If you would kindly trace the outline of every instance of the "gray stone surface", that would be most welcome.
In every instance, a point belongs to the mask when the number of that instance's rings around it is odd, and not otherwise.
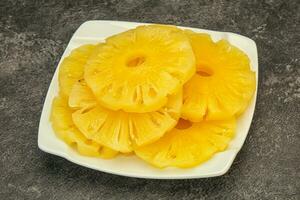
[[[0,0],[0,172],[0,199],[118,199],[295,199],[300,199],[300,57],[300,25],[300,4],[298,0],[284,1],[269,0],[261,1],[216,1],[181,1],[177,0],[167,1],[141,1],[127,0],[95,1],[91,0],[73,1],[69,0],[63,1]],[[260,74],[257,107],[248,138],[229,172],[222,177],[193,180],[149,180],[129,178],[106,174],[75,165],[61,158],[41,152],[37,146],[37,136],[39,119],[47,89],[56,66],[72,34],[85,20],[102,19],[165,23],[239,33],[254,39],[257,43],[259,56]]]

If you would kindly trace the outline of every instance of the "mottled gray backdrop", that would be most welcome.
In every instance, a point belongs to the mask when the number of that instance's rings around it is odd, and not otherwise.
[[[62,199],[66,200],[85,199],[295,199],[300,199],[300,90],[300,34],[300,9],[298,0],[281,0],[208,1],[184,1],[174,0],[170,1],[130,0],[93,1],[55,0],[51,1],[41,0],[0,0],[0,172],[0,199]],[[244,146],[229,172],[222,177],[196,180],[150,180],[127,178],[103,173],[78,166],[58,157],[41,152],[37,146],[38,125],[44,99],[56,66],[72,34],[84,21],[93,19],[122,20],[144,22],[167,23],[223,31],[235,32],[249,37],[256,41],[258,47],[260,74],[257,107],[250,131]]]

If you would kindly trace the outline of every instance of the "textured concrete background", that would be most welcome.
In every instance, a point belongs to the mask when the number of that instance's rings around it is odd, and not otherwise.
[[[70,0],[64,1],[0,0],[0,172],[0,199],[62,199],[66,200],[87,199],[231,199],[300,199],[300,57],[300,14],[299,1],[258,0],[254,1],[199,1],[195,0],[189,1],[135,1],[131,0],[91,1],[84,0],[76,2]],[[106,174],[78,166],[58,157],[41,152],[37,146],[37,136],[39,119],[47,89],[56,66],[72,34],[85,20],[102,19],[165,23],[239,33],[254,39],[258,45],[260,72],[257,108],[248,138],[228,174],[216,178],[193,180],[179,180],[167,181],[135,179]]]

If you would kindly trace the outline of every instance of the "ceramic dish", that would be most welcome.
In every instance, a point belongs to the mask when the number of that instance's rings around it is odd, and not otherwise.
[[[162,170],[152,167],[135,156],[118,156],[114,159],[108,160],[97,158],[81,156],[57,137],[52,129],[49,119],[51,108],[52,99],[58,94],[58,70],[62,60],[75,48],[81,45],[86,44],[97,43],[104,40],[109,36],[119,33],[143,24],[141,23],[114,21],[87,21],[80,26],[74,34],[69,43],[59,63],[49,87],[42,111],[39,127],[38,140],[38,145],[40,149],[48,153],[59,156],[79,165],[104,172],[114,174],[132,177],[142,178],[163,179],[176,179],[199,178],[211,177],[223,175],[228,171],[245,140],[249,130],[254,112],[256,99],[256,91],[249,106],[242,116],[238,119],[236,135],[230,144],[226,151],[218,153],[210,160],[196,167],[188,169],[168,168]],[[220,39],[225,39],[245,52],[250,58],[252,70],[256,72],[256,83],[258,79],[258,61],[256,45],[254,41],[244,36],[233,33],[212,31],[201,29],[185,27],[180,28],[190,29],[196,32],[202,32],[210,34],[215,42]]]

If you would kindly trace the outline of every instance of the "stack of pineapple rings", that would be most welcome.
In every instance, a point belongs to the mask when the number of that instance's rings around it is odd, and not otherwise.
[[[51,118],[53,129],[62,140],[76,148],[80,154],[88,156],[96,156],[104,158],[112,158],[121,153],[134,153],[143,160],[159,168],[170,167],[191,167],[199,164],[209,159],[217,152],[225,150],[235,133],[236,119],[247,107],[255,90],[255,73],[251,71],[247,55],[224,40],[213,42],[209,35],[180,29],[172,26],[160,25],[139,26],[139,27],[107,38],[105,42],[95,45],[84,45],[72,51],[70,55],[63,60],[59,70],[59,82],[60,94],[53,101]]]

